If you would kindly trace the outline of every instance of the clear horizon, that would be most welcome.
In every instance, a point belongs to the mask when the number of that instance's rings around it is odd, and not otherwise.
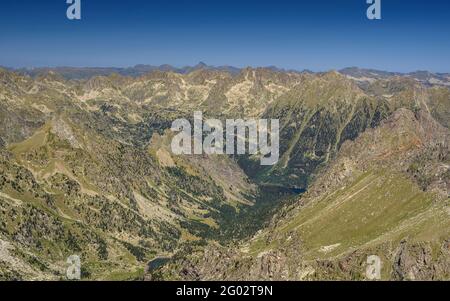
[[[371,21],[366,18],[367,0],[336,1],[332,0],[310,1],[280,0],[276,2],[250,0],[244,1],[231,0],[224,2],[174,0],[169,3],[163,0],[143,1],[82,0],[82,20],[72,22],[66,18],[67,1],[40,1],[25,0],[0,3],[0,65],[13,68],[31,68],[64,66],[79,67],[111,67],[124,68],[142,64],[157,66],[167,64],[179,67],[192,66],[203,60],[210,66],[258,67],[273,66],[289,70],[311,70],[317,72],[341,69],[354,66],[361,68],[405,73],[424,70],[436,73],[450,73],[450,2],[443,0],[382,0],[382,20]]]
[[[241,69],[250,68],[277,68],[281,70],[288,71],[293,71],[297,72],[310,71],[315,73],[319,73],[336,71],[340,71],[344,69],[351,68],[356,68],[362,70],[371,70],[384,72],[405,74],[417,72],[428,72],[436,74],[450,74],[450,70],[446,72],[437,72],[430,70],[422,69],[412,70],[406,71],[386,70],[374,68],[357,66],[349,66],[338,69],[331,68],[318,70],[289,68],[282,68],[275,65],[255,66],[236,66],[228,64],[212,65],[206,63],[202,61],[195,64],[175,65],[169,63],[165,63],[156,65],[141,63],[131,66],[72,66],[68,65],[66,66],[62,65],[48,66],[29,66],[15,67],[0,65],[0,68],[4,68],[12,70],[19,70],[48,69],[67,68],[82,69],[86,68],[87,69],[122,69],[133,68],[139,66],[148,66],[157,68],[163,66],[170,66],[174,68],[179,69],[191,67],[194,67],[200,63],[205,63],[209,67],[215,68],[226,67]]]

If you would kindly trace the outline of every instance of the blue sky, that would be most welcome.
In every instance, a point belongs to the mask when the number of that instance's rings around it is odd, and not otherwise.
[[[0,65],[12,67],[63,66],[132,66],[136,64],[171,64],[176,66],[193,65],[200,61],[213,65],[254,66],[276,66],[289,69],[308,69],[319,71],[354,66],[404,72],[418,70],[428,70],[438,72],[450,72],[450,0],[382,0],[382,21],[369,21],[366,17],[367,0],[321,0],[297,1],[229,0],[225,1],[211,0],[121,0],[82,0],[82,21],[69,21],[66,17],[66,0],[1,0],[0,5]]]

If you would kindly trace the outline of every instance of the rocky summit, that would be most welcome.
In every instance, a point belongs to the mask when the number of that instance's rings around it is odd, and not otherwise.
[[[0,70],[0,280],[67,280],[68,258],[75,255],[80,257],[81,279],[110,280],[360,280],[367,278],[368,257],[375,256],[381,260],[380,278],[384,280],[450,280],[450,75],[425,72],[404,74],[352,68],[322,73],[287,71],[274,68],[254,68],[212,67],[202,63],[194,67],[174,68],[167,65],[157,67],[141,65],[131,68],[45,68],[33,70]],[[279,119],[279,161],[273,166],[262,166],[258,155],[174,155],[171,150],[172,122],[179,118],[191,119],[195,111],[201,111],[205,119]]]

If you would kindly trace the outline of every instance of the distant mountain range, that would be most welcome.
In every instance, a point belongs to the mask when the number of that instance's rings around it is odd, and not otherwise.
[[[22,69],[4,68],[34,77],[50,72],[54,72],[62,76],[66,79],[76,79],[74,80],[87,79],[96,76],[108,76],[112,74],[118,74],[124,76],[138,77],[153,71],[172,72],[182,74],[187,74],[196,70],[206,70],[221,71],[236,75],[244,68],[240,68],[231,66],[211,66],[201,62],[194,66],[177,67],[167,64],[158,66],[141,64],[131,67],[54,67],[20,68]],[[395,77],[409,77],[418,81],[426,85],[435,85],[450,86],[450,73],[434,73],[427,71],[417,71],[408,73],[392,72],[354,67],[349,67],[337,71],[362,83],[365,83],[379,79],[385,79]],[[264,69],[281,72],[308,73],[316,73],[309,70],[280,69],[274,66],[269,66]]]
[[[372,82],[378,79],[385,79],[395,77],[408,77],[416,80],[428,86],[437,85],[450,86],[450,73],[433,73],[426,71],[419,71],[408,73],[389,72],[377,70],[369,69],[362,69],[353,67],[340,70],[339,72],[360,82]]]
[[[67,79],[87,79],[96,76],[108,76],[112,74],[118,74],[124,76],[138,77],[153,71],[172,72],[182,74],[186,74],[196,70],[204,69],[209,70],[225,71],[234,74],[238,74],[241,69],[229,66],[221,66],[217,67],[209,66],[202,62],[201,62],[194,66],[176,67],[166,64],[158,66],[146,65],[141,64],[133,67],[127,67],[123,68],[115,67],[48,67],[28,68],[14,69],[8,68],[11,70],[34,77],[50,72],[54,72],[62,76]]]

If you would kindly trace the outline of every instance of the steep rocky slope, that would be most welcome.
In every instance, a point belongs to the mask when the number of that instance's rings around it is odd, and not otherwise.
[[[376,255],[382,259],[382,279],[450,279],[450,216],[449,131],[440,125],[427,113],[422,111],[415,114],[407,109],[399,109],[378,127],[366,131],[354,141],[344,143],[336,159],[316,180],[305,195],[296,203],[281,210],[272,220],[271,224],[250,240],[228,249],[215,245],[199,250],[188,250],[189,255],[182,255],[152,276],[156,278],[173,279],[248,279],[280,280],[331,279],[365,279],[367,256]]]
[[[349,139],[353,139],[368,128],[374,127],[391,112],[387,102],[367,95],[352,82],[336,72],[332,72],[317,76],[306,77],[297,85],[280,97],[267,108],[263,116],[267,118],[280,118],[280,160],[277,165],[258,173],[258,177],[263,181],[276,181],[298,187],[306,188],[318,169],[326,165],[336,154],[343,142]]]

